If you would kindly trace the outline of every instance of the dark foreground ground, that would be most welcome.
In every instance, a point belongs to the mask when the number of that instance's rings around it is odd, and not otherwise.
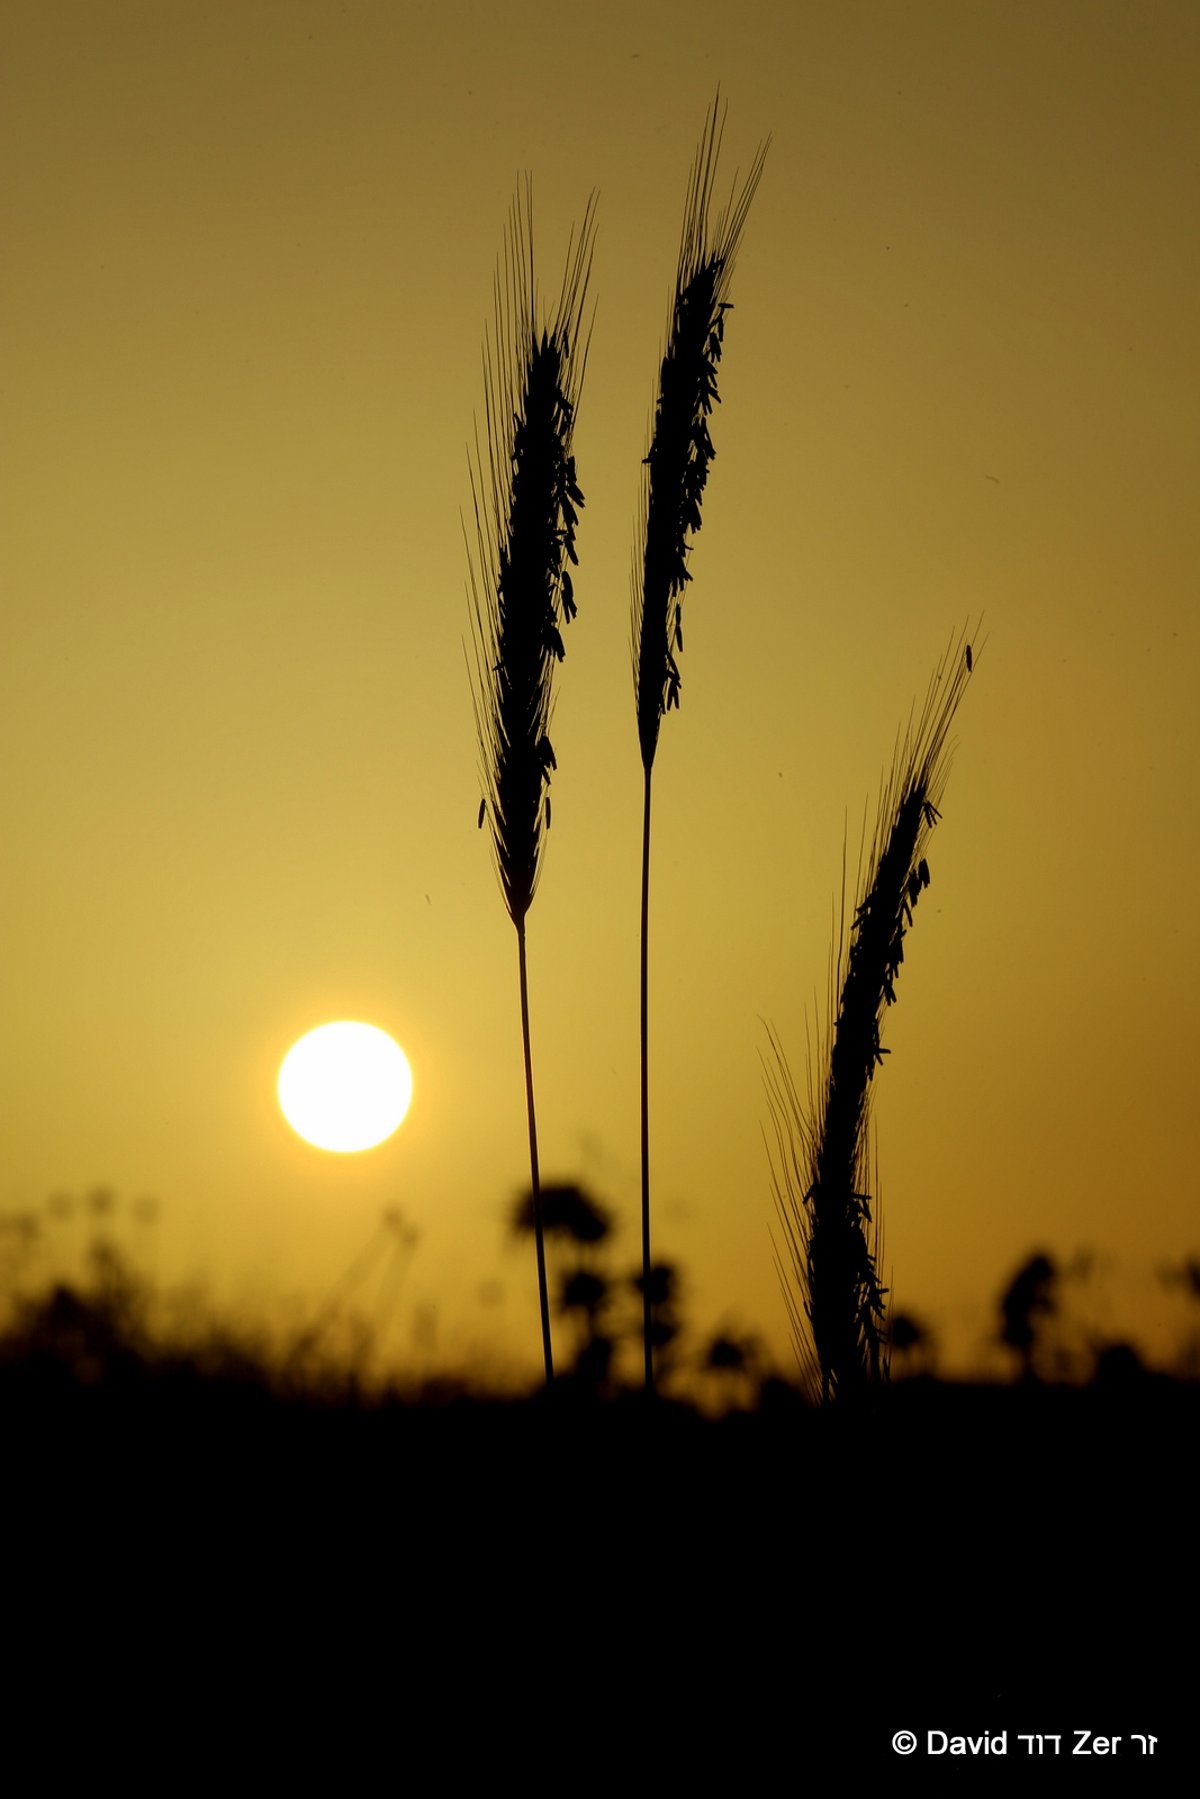
[[[178,1369],[86,1379],[24,1360],[0,1369],[6,1637],[15,1657],[10,1716],[89,1716],[96,1774],[114,1762],[129,1775],[157,1742],[158,1769],[223,1756],[235,1790],[279,1790],[286,1768],[332,1744],[339,1792],[406,1790],[761,1791],[883,1769],[974,1790],[985,1770],[1025,1782],[1033,1757],[1055,1785],[1076,1773],[1129,1785],[1191,1766],[1196,1705],[1196,1454],[1200,1391],[1147,1377],[1096,1389],[898,1384],[864,1417],[812,1413],[787,1389],[769,1390],[759,1411],[714,1422],[675,1405],[550,1399],[378,1405],[275,1397],[264,1382]],[[1081,1730],[1123,1740],[1109,1756],[1072,1756]],[[902,1729],[918,1737],[910,1758],[891,1746]],[[953,1738],[975,1737],[975,1752],[952,1758]],[[1130,1737],[1157,1736],[1153,1758]]]

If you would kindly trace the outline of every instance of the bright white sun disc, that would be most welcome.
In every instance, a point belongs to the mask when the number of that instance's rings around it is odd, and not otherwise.
[[[375,1147],[391,1136],[406,1116],[412,1096],[412,1074],[403,1050],[385,1031],[363,1022],[338,1021],[314,1028],[291,1047],[280,1068],[276,1090],[281,1110],[294,1131],[310,1144],[328,1151],[351,1153]]]

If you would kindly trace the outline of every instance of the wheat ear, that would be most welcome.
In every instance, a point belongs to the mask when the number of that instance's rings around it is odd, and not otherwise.
[[[525,922],[536,889],[550,815],[549,782],[556,762],[550,739],[553,668],[565,653],[561,628],[576,612],[570,565],[574,565],[577,510],[582,504],[572,448],[574,421],[587,357],[582,318],[594,240],[594,197],[588,203],[582,228],[569,247],[560,295],[549,322],[539,326],[536,312],[531,191],[528,182],[513,206],[495,281],[495,321],[484,348],[486,451],[476,441],[470,468],[476,545],[468,550],[475,647],[474,705],[484,790],[479,822],[490,819],[492,846],[504,901],[517,933],[522,1030],[541,1323],[546,1380],[554,1378],[530,1041]]]
[[[873,1214],[870,1192],[868,1131],[872,1078],[887,1052],[880,1041],[884,1013],[894,1003],[905,935],[921,893],[931,881],[925,851],[949,771],[948,729],[979,656],[963,635],[952,645],[931,682],[922,710],[898,742],[880,806],[866,883],[847,929],[843,879],[842,928],[834,968],[836,1011],[815,1092],[802,1105],[777,1036],[771,1035],[766,1084],[774,1132],[771,1180],[784,1243],[777,1264],[802,1367],[816,1379],[823,1401],[852,1397],[886,1374],[885,1290],[878,1272],[878,1210]]]
[[[651,782],[661,720],[668,709],[679,704],[680,678],[677,656],[683,649],[682,604],[692,537],[701,527],[701,501],[714,451],[708,420],[718,397],[717,380],[733,265],[748,211],[762,173],[769,139],[761,145],[740,190],[735,176],[728,203],[711,223],[710,212],[725,115],[718,96],[710,110],[690,178],[676,279],[645,470],[633,583],[632,649],[638,732],[644,776],[641,911],[641,1151],[644,1375],[646,1390],[653,1389],[648,1104],[648,932]]]

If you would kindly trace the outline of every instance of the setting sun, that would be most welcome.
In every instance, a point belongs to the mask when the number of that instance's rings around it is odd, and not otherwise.
[[[317,1027],[293,1044],[280,1067],[277,1090],[280,1107],[291,1128],[307,1142],[328,1152],[351,1153],[373,1148],[387,1140],[404,1120],[412,1097],[412,1076],[408,1061],[398,1044],[383,1030],[363,1022],[339,1021]]]

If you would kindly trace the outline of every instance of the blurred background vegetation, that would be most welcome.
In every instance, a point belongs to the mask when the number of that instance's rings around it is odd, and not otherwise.
[[[315,1308],[220,1306],[199,1281],[169,1290],[155,1278],[155,1235],[161,1207],[152,1198],[126,1201],[99,1185],[84,1195],[55,1194],[39,1210],[0,1215],[0,1376],[8,1393],[61,1401],[69,1392],[220,1393],[251,1389],[277,1402],[352,1405],[441,1401],[450,1393],[485,1400],[513,1400],[525,1391],[524,1378],[485,1352],[470,1362],[438,1361],[436,1324],[426,1303],[409,1298],[408,1278],[421,1235],[400,1209],[386,1210],[372,1236]],[[998,1281],[977,1366],[952,1384],[1083,1387],[1195,1381],[1200,1373],[1200,1256],[1157,1270],[1163,1308],[1177,1319],[1172,1356],[1158,1361],[1105,1323],[1104,1267],[1085,1249],[1066,1261],[1039,1247]],[[640,1267],[624,1266],[615,1250],[613,1212],[581,1184],[549,1183],[542,1194],[551,1267],[556,1349],[564,1390],[592,1401],[615,1401],[639,1386],[643,1280]],[[702,1334],[689,1325],[687,1269],[664,1259],[651,1268],[651,1303],[661,1388],[671,1400],[710,1416],[752,1412],[784,1393],[809,1403],[799,1364],[777,1366],[757,1332],[733,1318]],[[900,1309],[889,1317],[891,1385],[946,1385],[937,1332],[926,1320]],[[528,1189],[511,1203],[504,1229],[515,1241],[534,1229]],[[483,1312],[497,1295],[481,1291]]]

